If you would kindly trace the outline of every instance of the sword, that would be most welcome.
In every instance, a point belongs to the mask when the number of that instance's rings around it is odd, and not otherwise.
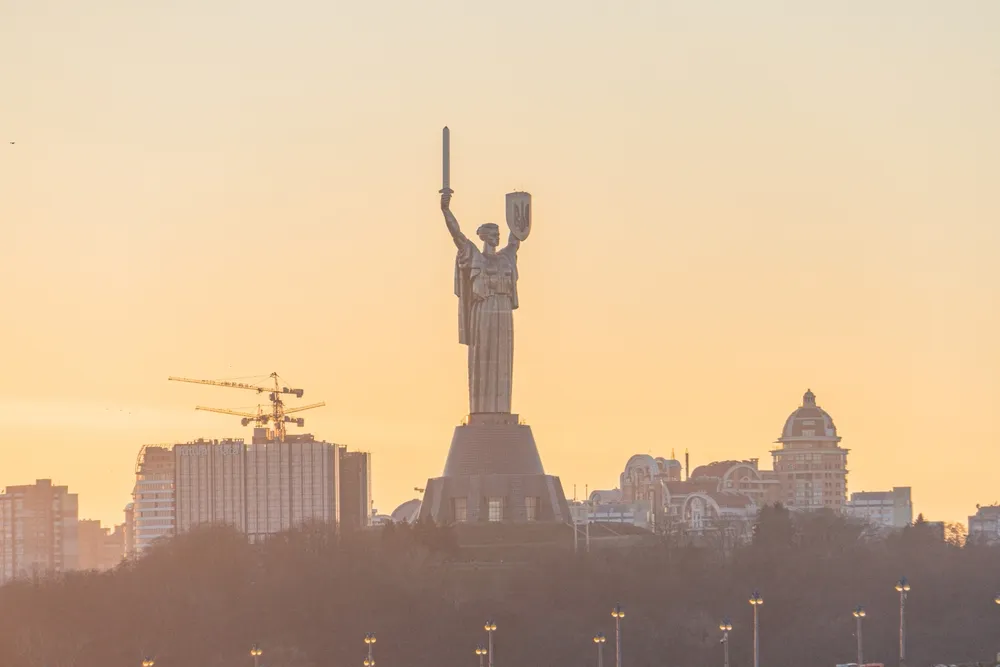
[[[443,187],[439,192],[442,194],[451,194],[454,192],[450,187],[450,133],[449,128],[445,126],[442,132],[442,151]]]

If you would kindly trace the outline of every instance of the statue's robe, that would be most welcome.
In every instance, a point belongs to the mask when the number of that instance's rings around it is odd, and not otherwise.
[[[466,238],[457,241],[458,248],[455,273],[455,292],[459,300],[459,342],[468,346],[468,361],[470,413],[511,413],[513,357],[513,310],[518,307],[517,286],[517,243],[511,243],[494,254],[485,254]]]

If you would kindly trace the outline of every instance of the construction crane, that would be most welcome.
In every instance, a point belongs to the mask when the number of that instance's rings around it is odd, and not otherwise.
[[[167,380],[255,391],[259,394],[268,393],[271,405],[269,410],[265,410],[264,406],[258,405],[256,413],[212,407],[196,406],[196,410],[239,416],[243,426],[253,423],[258,426],[263,427],[270,423],[274,425],[275,438],[279,441],[284,441],[286,434],[286,424],[293,424],[299,427],[304,426],[305,419],[288,416],[294,413],[325,406],[325,402],[321,402],[287,409],[281,395],[293,395],[300,399],[304,394],[303,389],[295,389],[282,386],[280,377],[276,372],[267,377],[274,380],[273,387],[228,381],[191,379],[171,376]]]

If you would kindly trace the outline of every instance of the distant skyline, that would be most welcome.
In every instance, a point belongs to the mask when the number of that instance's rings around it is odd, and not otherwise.
[[[849,451],[849,492],[912,486],[916,514],[962,523],[979,503],[999,501],[991,472],[1000,462],[999,310],[1000,4],[888,0],[878,3],[577,1],[323,3],[305,0],[280,7],[257,0],[156,4],[0,0],[0,77],[0,314],[0,485],[50,478],[80,495],[80,516],[120,524],[140,445],[251,435],[235,418],[193,412],[194,404],[233,408],[256,404],[253,395],[166,382],[167,375],[220,378],[279,374],[328,407],[309,412],[304,431],[372,454],[375,506],[387,513],[441,471],[452,431],[466,410],[465,348],[457,341],[451,243],[439,210],[441,126],[451,127],[453,209],[467,235],[485,221],[503,223],[503,195],[518,188],[533,193],[534,229],[521,250],[512,408],[532,425],[546,471],[560,476],[566,491],[612,487],[630,454],[691,450],[692,464],[753,456],[770,468],[770,448],[807,387],[832,416]]]

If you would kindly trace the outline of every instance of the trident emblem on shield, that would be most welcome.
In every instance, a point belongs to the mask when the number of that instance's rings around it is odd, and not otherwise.
[[[529,235],[531,228],[531,195],[526,192],[514,192],[506,194],[506,220],[512,234],[520,241],[524,241]]]

